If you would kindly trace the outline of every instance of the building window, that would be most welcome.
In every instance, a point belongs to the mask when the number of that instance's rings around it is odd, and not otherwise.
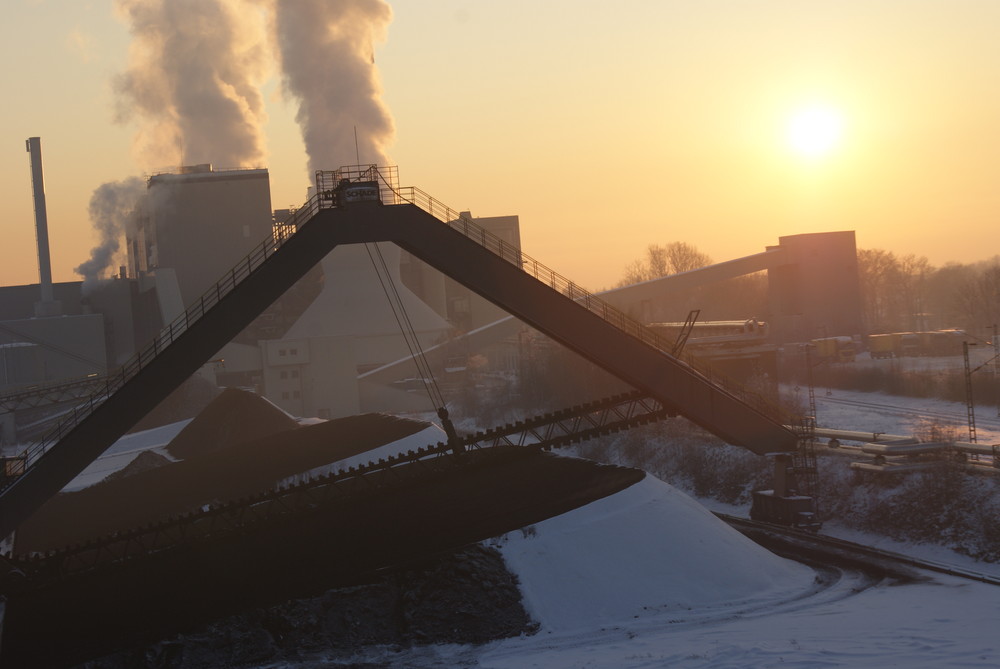
[[[282,357],[286,355],[286,349],[279,349],[278,354],[279,352],[279,356],[283,356]]]
[[[289,354],[293,356],[297,355],[298,353],[298,349],[296,348],[292,348],[289,350]]]
[[[288,372],[283,370],[279,373],[279,377],[280,379],[284,379],[288,378]]]
[[[300,391],[296,390],[292,392],[292,395],[293,399],[299,399],[300,397]]]
[[[282,399],[284,400],[288,400],[289,398],[289,394],[287,391],[283,391],[285,392],[282,392]]]
[[[299,371],[297,370],[292,370],[290,373],[290,378],[299,378]]]

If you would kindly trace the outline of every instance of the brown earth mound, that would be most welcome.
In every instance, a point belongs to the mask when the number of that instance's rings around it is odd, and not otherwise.
[[[207,504],[234,500],[268,490],[283,479],[391,443],[427,428],[429,423],[379,414],[363,414],[283,431],[214,449],[200,449],[192,439],[191,451],[200,452],[197,456],[121,478],[107,480],[79,491],[57,495],[44,505],[17,530],[15,552],[22,555],[56,549],[117,531],[139,527],[157,520],[195,510]],[[220,435],[228,429],[199,416],[197,429],[191,434]],[[248,405],[244,398],[228,393],[222,409]],[[234,420],[239,413],[219,410],[221,421]]]
[[[252,609],[160,640],[152,644],[124,650],[85,665],[80,669],[215,669],[222,667],[294,666],[302,669],[326,667],[384,667],[357,663],[356,653],[373,645],[401,647],[443,643],[476,644],[538,631],[522,605],[516,577],[508,571],[500,552],[478,543],[397,569],[380,572],[370,583],[329,590],[315,597],[284,601],[276,605]]]
[[[169,459],[157,452],[152,450],[142,452],[131,462],[123,468],[108,475],[103,481],[108,481],[127,477],[162,466],[172,463]]]
[[[186,426],[168,445],[167,450],[174,458],[181,460],[299,427],[296,421],[266,400],[250,392],[229,387],[217,397]]]
[[[130,433],[146,430],[195,417],[223,392],[213,383],[198,375],[194,375],[187,380],[179,387],[170,394],[132,428]]]

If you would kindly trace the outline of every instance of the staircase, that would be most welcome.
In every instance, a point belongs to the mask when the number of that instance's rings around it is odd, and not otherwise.
[[[672,345],[620,311],[414,187],[398,189],[394,171],[369,166],[317,173],[317,193],[284,224],[114,374],[42,439],[7,461],[0,474],[0,537],[5,537],[42,504],[62,488],[211,357],[337,245],[389,241],[405,249],[659,401],[668,413],[680,413],[726,440],[762,454],[793,451],[796,435],[783,426],[790,423],[772,401],[711,371],[671,356]],[[365,201],[338,204],[337,188],[345,184],[359,187]],[[381,201],[370,197],[372,187]]]
[[[783,425],[796,425],[800,418],[778,405],[774,400],[741,383],[737,382],[690,355],[673,356],[678,343],[667,340],[608,303],[524,253],[514,246],[478,225],[467,216],[451,209],[417,188],[407,187],[397,192],[399,200],[413,204],[507,262],[595,314],[621,331],[668,355],[682,361],[703,376],[706,381],[732,395],[766,416]]]
[[[0,536],[5,536],[49,497],[55,494],[179,385],[245,326],[244,315],[265,308],[314,263],[298,268],[293,257],[282,261],[283,251],[322,209],[319,197],[314,197],[291,216],[288,222],[260,244],[120,368],[101,380],[94,391],[64,416],[40,439],[18,453],[7,456],[0,472]],[[242,290],[248,283],[266,284],[259,277],[267,273],[274,286],[258,285],[254,291]]]

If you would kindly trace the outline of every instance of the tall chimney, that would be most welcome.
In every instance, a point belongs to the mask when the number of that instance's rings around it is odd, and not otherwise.
[[[40,303],[35,305],[36,316],[56,315],[61,307],[54,301],[47,224],[47,217],[42,168],[40,137],[33,137],[26,140],[26,149],[30,156],[31,175],[32,181],[35,217],[39,272],[40,277],[41,299]]]

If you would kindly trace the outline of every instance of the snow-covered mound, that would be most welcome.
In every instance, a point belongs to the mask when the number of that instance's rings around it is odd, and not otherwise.
[[[685,494],[648,474],[642,481],[622,491],[502,538],[497,542],[510,570],[518,576],[526,609],[545,631],[558,631],[594,628],[663,612],[726,607],[791,597],[811,587],[815,572],[801,564],[780,558],[738,533]]]
[[[69,492],[82,489],[100,482],[108,476],[125,468],[140,455],[148,451],[153,451],[168,459],[173,459],[165,448],[192,420],[187,419],[174,423],[125,435],[117,441],[100,457],[93,462],[66,486],[62,491]]]

